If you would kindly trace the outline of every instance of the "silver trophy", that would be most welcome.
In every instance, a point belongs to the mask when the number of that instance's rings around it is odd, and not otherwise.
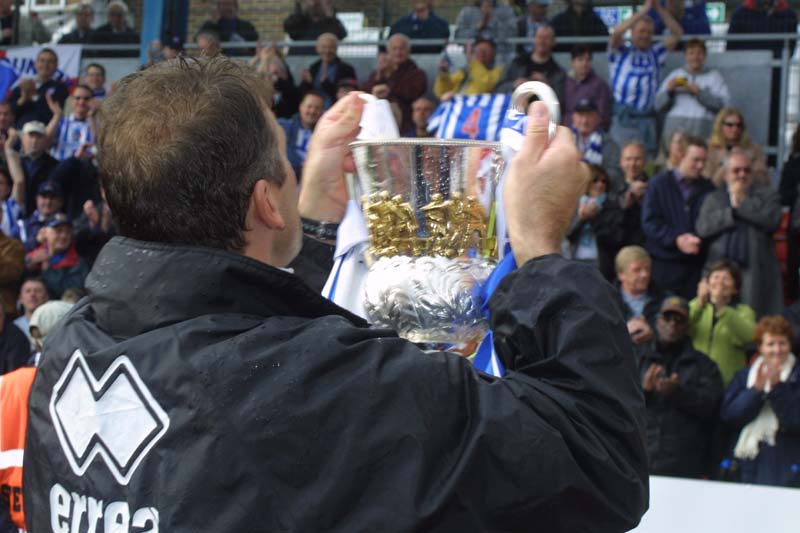
[[[351,196],[358,197],[369,234],[369,246],[365,256],[369,270],[364,287],[364,306],[369,320],[377,326],[391,328],[412,342],[463,345],[478,343],[489,326],[482,312],[481,287],[494,268],[498,253],[495,227],[497,216],[496,187],[507,166],[500,143],[465,140],[430,139],[393,139],[373,141],[358,141],[351,144],[358,180],[350,184]],[[558,121],[558,102],[550,87],[538,82],[530,82],[520,86],[512,97],[513,108],[524,113],[531,96],[537,96],[550,106],[552,134]]]

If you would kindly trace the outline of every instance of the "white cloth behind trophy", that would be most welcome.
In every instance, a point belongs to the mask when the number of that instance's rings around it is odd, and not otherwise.
[[[363,301],[364,284],[368,270],[364,260],[364,252],[369,243],[368,231],[358,204],[360,194],[357,188],[356,180],[348,179],[349,199],[344,219],[340,224],[337,234],[337,244],[334,256],[334,266],[322,292],[324,296],[338,305],[366,319],[366,314]],[[395,139],[400,137],[398,128],[388,101],[376,99],[370,95],[362,95],[365,103],[358,140]]]

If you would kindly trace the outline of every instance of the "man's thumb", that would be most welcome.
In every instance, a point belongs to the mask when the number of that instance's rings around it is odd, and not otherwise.
[[[539,160],[548,143],[549,119],[548,109],[545,103],[540,101],[536,101],[528,108],[528,123],[525,136],[523,142],[523,150],[531,155],[535,161]]]

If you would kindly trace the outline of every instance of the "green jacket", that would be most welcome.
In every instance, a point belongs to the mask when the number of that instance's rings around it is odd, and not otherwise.
[[[710,302],[701,308],[696,298],[689,303],[690,317],[690,333],[694,348],[710,357],[718,365],[725,387],[729,384],[736,371],[747,365],[745,347],[752,342],[755,325],[755,311],[746,304],[739,304],[734,307],[726,306],[717,313],[714,321],[714,307]]]

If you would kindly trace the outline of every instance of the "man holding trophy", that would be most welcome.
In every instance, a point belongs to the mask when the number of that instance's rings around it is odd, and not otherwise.
[[[102,251],[87,282],[88,295],[48,340],[32,391],[25,459],[24,494],[29,531],[67,530],[69,525],[157,531],[623,531],[635,526],[648,506],[648,487],[644,435],[644,401],[619,299],[595,269],[559,257],[560,243],[590,175],[565,127],[548,142],[548,111],[540,102],[531,107],[526,135],[505,182],[505,213],[517,269],[504,278],[490,300],[495,347],[509,373],[500,379],[477,372],[465,358],[446,352],[427,353],[387,329],[376,329],[315,293],[284,267],[300,252],[300,217],[333,223],[342,219],[348,199],[342,169],[354,169],[347,145],[357,136],[364,101],[352,92],[323,115],[311,140],[299,202],[281,133],[269,109],[269,90],[255,74],[220,58],[166,62],[127,77],[104,105],[99,151],[107,197],[124,237],[115,237]]]

